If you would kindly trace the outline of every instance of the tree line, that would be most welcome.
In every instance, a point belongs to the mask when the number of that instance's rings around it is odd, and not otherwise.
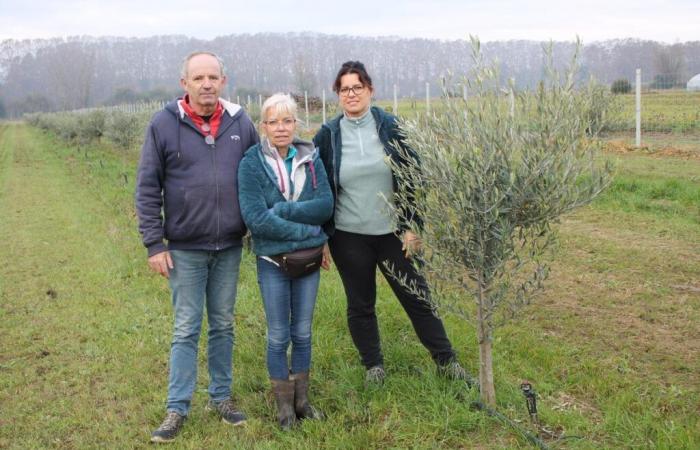
[[[472,68],[469,40],[449,41],[387,37],[362,37],[308,33],[260,33],[231,35],[204,40],[175,35],[140,38],[108,38],[80,37],[30,40],[6,40],[0,43],[0,116],[18,116],[26,112],[66,110],[139,101],[168,99],[179,93],[178,76],[181,59],[189,52],[204,49],[216,52],[226,61],[230,81],[228,95],[232,97],[278,91],[303,92],[319,96],[324,88],[328,95],[335,72],[342,62],[351,59],[362,60],[376,77],[374,81],[377,98],[391,98],[395,84],[400,97],[421,97],[425,95],[425,82],[433,84],[431,92],[438,93],[438,80],[450,74],[461,76]],[[678,87],[700,70],[700,41],[668,45],[652,41],[628,39],[596,42],[584,46],[581,57],[582,68],[579,74],[581,80],[593,76],[602,83],[609,84],[618,79],[634,80],[634,69],[639,67],[647,74],[670,76]],[[500,62],[502,82],[513,77],[517,88],[533,87],[543,74],[542,42],[522,40],[483,43],[482,48],[485,59]],[[571,59],[575,46],[573,42],[553,42],[554,64],[562,68]]]

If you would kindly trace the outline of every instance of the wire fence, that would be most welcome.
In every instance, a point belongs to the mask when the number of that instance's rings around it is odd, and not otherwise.
[[[657,75],[648,78],[642,73],[640,77],[640,98],[638,107],[639,111],[640,128],[642,132],[663,133],[673,132],[678,133],[689,133],[700,134],[700,86],[695,87],[681,80],[675,74]],[[635,100],[635,121],[637,114],[637,104]],[[630,117],[629,108],[625,117]]]
[[[639,147],[644,145],[645,138],[654,138],[661,134],[670,134],[682,137],[685,142],[700,149],[700,76],[695,85],[677,74],[661,74],[647,75],[638,70],[631,77],[617,79],[611,84],[610,89],[619,103],[619,109],[615,116],[608,118],[607,132],[634,138],[634,145]],[[300,127],[302,132],[310,133],[319,128],[324,122],[337,115],[340,111],[335,94],[323,90],[320,97],[313,97],[305,93],[299,95],[291,94],[299,105]],[[424,95],[419,96],[400,96],[398,85],[393,87],[393,98],[374,102],[379,106],[398,115],[410,117],[433,110],[440,107],[440,92],[431,92],[430,84],[426,82]],[[146,102],[96,108],[89,108],[56,114],[84,114],[95,111],[103,111],[108,114],[137,115],[143,120],[164,107],[165,101]],[[242,105],[255,123],[259,122],[261,108],[265,98],[262,94],[231,97],[227,100]],[[451,95],[461,95],[466,101],[470,101],[468,90],[464,85],[460,91]]]

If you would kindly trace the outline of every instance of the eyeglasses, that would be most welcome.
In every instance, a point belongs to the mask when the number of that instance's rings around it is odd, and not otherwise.
[[[354,85],[356,86],[348,87],[343,87],[339,89],[339,95],[345,97],[349,96],[351,91],[355,96],[357,96],[361,95],[364,91],[366,86],[362,85]]]
[[[296,121],[294,118],[288,117],[281,120],[275,119],[271,120],[263,121],[263,123],[270,127],[275,128],[279,125],[281,125],[285,128],[291,128],[294,124]]]

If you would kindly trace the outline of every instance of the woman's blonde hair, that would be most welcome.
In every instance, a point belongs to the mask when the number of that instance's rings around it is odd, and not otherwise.
[[[294,99],[290,95],[281,93],[276,93],[266,99],[261,108],[261,124],[266,120],[268,111],[273,110],[278,115],[285,113],[290,114],[296,120],[298,119],[297,114],[297,105]]]

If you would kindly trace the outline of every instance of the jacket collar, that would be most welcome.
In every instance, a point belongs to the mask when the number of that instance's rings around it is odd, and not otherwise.
[[[348,122],[358,125],[363,126],[369,123],[373,118],[373,116],[369,108],[365,113],[358,117],[350,117],[343,111],[343,118]]]
[[[308,163],[313,166],[313,160],[318,157],[313,143],[299,138],[295,136],[291,144],[297,151],[293,161],[293,166],[291,176],[284,168],[284,161],[279,155],[276,149],[270,145],[269,140],[265,137],[262,138],[259,147],[258,155],[264,171],[270,179],[278,188],[286,200],[297,200],[300,195],[306,179],[305,171],[297,169],[302,165]],[[311,168],[313,179],[314,190],[316,187],[316,181],[315,174]],[[258,145],[250,148],[253,149],[258,148]]]
[[[296,158],[300,163],[310,159],[314,156],[315,150],[313,143],[295,136],[291,144],[293,146],[297,149],[297,154]],[[266,137],[262,137],[260,144],[260,152],[262,157],[266,156],[274,158],[277,158],[278,152],[270,145],[269,141]]]
[[[375,106],[371,106],[370,110],[375,120],[376,125],[379,128],[383,122],[389,118],[389,116],[384,110],[380,108]],[[334,133],[339,132],[340,126],[340,120],[344,117],[344,113],[341,112],[340,114],[325,123],[324,126],[326,126]]]
[[[240,105],[230,102],[222,98],[219,98],[219,102],[223,107],[225,112],[232,118],[242,109]],[[180,119],[185,119],[186,113],[181,103],[183,100],[182,98],[178,98],[175,102],[170,104],[170,109],[174,111],[176,109],[179,115]]]

